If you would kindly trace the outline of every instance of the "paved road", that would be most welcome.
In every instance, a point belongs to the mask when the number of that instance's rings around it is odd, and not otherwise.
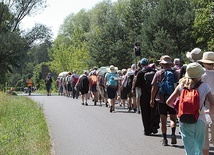
[[[134,113],[128,113],[126,109],[121,108],[117,106],[115,113],[110,113],[108,108],[103,105],[102,107],[97,106],[93,106],[92,101],[89,101],[89,106],[83,106],[80,99],[74,99],[61,96],[45,96],[32,94],[31,98],[43,106],[45,115],[50,129],[55,151],[55,155],[173,155],[180,155],[185,154],[183,144],[182,144],[177,128],[178,141],[177,145],[162,146],[161,143],[162,137],[160,131],[155,136],[143,136],[143,128],[141,120],[141,115]],[[169,129],[167,133],[172,133]],[[168,138],[169,143],[170,145],[170,138]]]

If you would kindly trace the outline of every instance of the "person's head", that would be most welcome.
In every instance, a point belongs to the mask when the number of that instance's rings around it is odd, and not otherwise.
[[[173,61],[173,64],[176,65],[180,66],[180,59],[179,58],[175,58]]]
[[[146,58],[142,58],[140,61],[140,65],[144,67],[144,66],[148,66],[148,59]]]
[[[88,72],[89,71],[85,70],[83,72],[84,75],[88,76]]]
[[[164,69],[167,68],[171,68],[172,64],[172,58],[171,57],[167,55],[163,55],[163,57],[162,55],[159,61],[159,63]]]
[[[214,52],[210,51],[203,53],[203,56],[201,60],[198,60],[198,62],[201,62],[207,71],[208,70],[214,70]]]
[[[97,67],[95,66],[94,65],[93,70],[97,70]]]
[[[180,83],[184,86],[190,89],[191,88],[193,88],[197,82],[201,79],[201,77],[205,72],[204,68],[198,63],[197,62],[193,62],[193,63],[188,64],[186,68],[186,72],[185,77],[180,80],[179,83]]]
[[[121,71],[123,76],[124,75],[127,73],[127,69],[122,69]]]
[[[196,62],[202,58],[201,48],[200,50],[200,48],[194,48],[191,52],[187,52],[186,55],[187,58],[192,62]]]
[[[136,64],[132,64],[131,67],[132,70],[136,70]]]
[[[92,70],[92,75],[97,75],[97,73],[95,69],[93,72]]]
[[[109,73],[116,73],[118,69],[117,67],[114,67],[114,65],[110,65],[109,69],[108,67],[107,70]]]

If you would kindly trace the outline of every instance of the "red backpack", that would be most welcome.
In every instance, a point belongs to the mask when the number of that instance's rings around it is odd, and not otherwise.
[[[182,123],[193,124],[197,122],[200,112],[202,107],[200,107],[200,98],[198,90],[198,88],[202,82],[200,81],[196,83],[193,89],[189,89],[184,87],[183,90],[182,90],[179,98],[180,98],[178,110],[178,117]]]

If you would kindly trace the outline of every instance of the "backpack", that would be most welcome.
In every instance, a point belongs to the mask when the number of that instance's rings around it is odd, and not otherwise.
[[[134,75],[129,75],[127,78],[127,83],[126,87],[129,93],[130,92],[131,92],[133,80],[134,79]]]
[[[66,79],[66,84],[70,84],[71,80],[71,76],[67,76]]]
[[[79,88],[80,90],[86,86],[89,86],[89,80],[87,76],[85,75],[83,75],[80,80]]]
[[[176,82],[175,73],[174,75],[174,70],[167,70],[162,73],[164,77],[163,78],[160,82],[158,82],[160,93],[165,96],[170,96],[173,92],[175,88],[174,85]]]
[[[108,81],[108,85],[111,86],[116,87],[117,85],[117,80],[115,79],[116,77],[117,76],[113,73],[109,73],[110,75],[110,77]]]
[[[202,82],[200,80],[194,87],[193,89],[189,89],[184,87],[182,91],[181,92],[180,99],[178,107],[178,117],[182,123],[193,124],[197,122],[200,112],[202,107],[200,107],[200,98],[198,90],[198,88]]]
[[[79,78],[74,75],[73,76],[73,83],[76,84]]]
[[[98,77],[95,75],[93,75],[90,77],[91,81],[91,85],[97,85],[98,81]]]
[[[45,83],[46,85],[50,85],[52,81],[52,80],[50,76],[46,76]]]
[[[144,77],[146,89],[148,92],[151,92],[151,89],[152,85],[151,84],[154,76],[156,72],[156,70],[152,69],[146,69],[144,72]]]

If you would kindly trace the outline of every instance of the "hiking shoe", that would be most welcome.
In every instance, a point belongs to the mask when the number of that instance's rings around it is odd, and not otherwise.
[[[85,105],[88,106],[88,104],[89,103],[85,102]]]
[[[130,106],[128,109],[128,112],[131,112],[132,108]]]
[[[177,142],[176,135],[172,135],[171,138],[171,144],[177,144]]]
[[[113,110],[113,106],[110,106],[110,112],[111,114]]]
[[[163,139],[162,142],[163,147],[164,146],[168,146],[168,140],[167,139]]]

